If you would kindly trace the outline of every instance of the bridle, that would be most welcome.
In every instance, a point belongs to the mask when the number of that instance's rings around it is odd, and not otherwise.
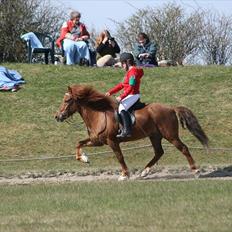
[[[64,101],[65,106],[63,111],[61,112],[60,113],[61,117],[65,119],[69,118],[72,114],[70,112],[70,108],[74,103],[75,105],[75,101],[72,97],[70,98],[69,99]],[[70,96],[70,94],[68,93],[64,94]]]

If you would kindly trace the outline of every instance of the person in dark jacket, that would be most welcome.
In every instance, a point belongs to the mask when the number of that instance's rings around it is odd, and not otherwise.
[[[156,57],[157,47],[155,43],[150,41],[150,40],[147,34],[141,32],[141,33],[138,34],[137,42],[134,47],[134,51],[133,51],[136,61],[137,66],[147,66],[149,67],[158,66],[157,60]]]
[[[106,31],[101,32],[97,39],[96,40],[96,46],[97,58],[96,56],[97,62],[97,66],[99,67],[108,66],[112,66],[119,61],[116,58],[116,54],[119,53],[120,53],[120,48],[119,46],[113,37],[112,38],[108,30],[104,30]]]

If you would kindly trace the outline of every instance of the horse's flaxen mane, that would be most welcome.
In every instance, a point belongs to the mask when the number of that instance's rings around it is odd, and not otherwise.
[[[112,110],[116,108],[116,102],[110,97],[108,97],[94,89],[94,88],[90,86],[80,85],[73,85],[69,88],[71,88],[71,93],[74,98],[82,105],[84,105],[91,108],[92,109],[97,111],[101,111]]]

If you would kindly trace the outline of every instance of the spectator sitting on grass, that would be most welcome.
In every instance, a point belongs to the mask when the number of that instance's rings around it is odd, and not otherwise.
[[[120,53],[120,49],[117,43],[113,37],[112,38],[108,30],[104,30],[106,31],[101,32],[99,36],[98,36],[96,40],[97,64],[98,67],[108,66],[112,66],[118,62],[118,61],[116,58],[116,53]]]
[[[137,43],[135,44],[134,51],[133,51],[136,61],[137,66],[144,66],[151,67],[158,66],[157,62],[156,57],[157,48],[155,43],[151,42],[147,34],[141,32],[141,33],[138,34]]]

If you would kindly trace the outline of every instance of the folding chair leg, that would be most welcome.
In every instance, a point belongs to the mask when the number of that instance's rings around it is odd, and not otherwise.
[[[54,52],[52,50],[50,53],[51,59],[51,63],[54,64],[55,62]]]
[[[28,58],[28,62],[31,63],[32,63],[32,53],[30,53]]]
[[[28,63],[32,63],[32,52],[31,48],[28,48]]]
[[[45,53],[45,64],[48,64],[48,53]]]

